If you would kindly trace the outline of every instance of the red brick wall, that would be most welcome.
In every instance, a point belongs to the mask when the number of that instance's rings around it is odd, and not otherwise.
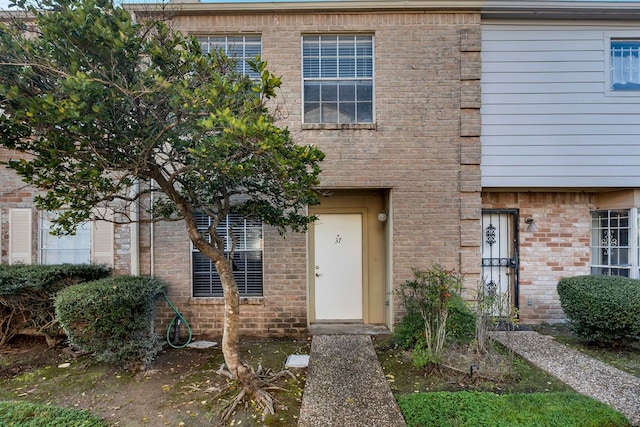
[[[590,193],[508,193],[483,193],[483,207],[495,209],[519,209],[519,241],[520,253],[519,288],[520,292],[519,299],[521,323],[559,322],[565,319],[556,290],[557,281],[563,277],[590,274],[590,212],[594,207],[595,195]],[[529,217],[534,218],[538,231],[527,231],[527,225],[524,221]]]
[[[287,125],[298,142],[315,144],[326,153],[321,186],[326,189],[390,189],[392,200],[393,235],[391,240],[394,287],[411,277],[411,267],[425,268],[435,262],[463,271],[471,284],[479,278],[480,210],[480,86],[480,44],[479,15],[472,13],[366,13],[285,14],[177,16],[175,26],[187,32],[201,34],[259,33],[262,37],[262,57],[268,61],[270,70],[284,79],[274,106],[283,125]],[[301,111],[301,38],[305,33],[371,33],[375,38],[375,124],[336,129],[320,125],[303,125]],[[307,318],[307,243],[304,235],[290,235],[284,240],[268,229],[265,236],[265,297],[243,305],[243,333],[280,334],[305,330]],[[193,321],[196,331],[215,334],[220,331],[222,311],[216,300],[189,299],[190,289],[188,247],[184,231],[176,224],[169,228],[156,227],[156,251],[156,273],[173,282],[172,296]],[[403,309],[394,301],[395,320]],[[165,266],[158,265],[165,258],[173,260]]]
[[[315,144],[327,154],[321,179],[323,189],[387,189],[393,202],[389,207],[392,233],[387,251],[391,257],[393,287],[410,278],[412,268],[425,268],[435,262],[465,272],[469,283],[476,283],[480,270],[480,122],[480,15],[476,13],[435,13],[418,11],[414,13],[275,13],[267,14],[178,16],[174,25],[188,32],[203,34],[228,33],[258,33],[262,35],[263,57],[268,61],[270,70],[284,79],[273,106],[283,125],[288,126],[297,142]],[[375,123],[338,129],[325,126],[303,126],[301,114],[301,39],[304,34],[356,32],[375,35]],[[305,330],[307,319],[307,240],[305,235],[295,234],[282,238],[267,227],[264,240],[265,298],[251,300],[242,305],[243,332],[257,334],[289,334]],[[191,299],[190,247],[182,223],[155,224],[152,238],[150,226],[141,226],[140,264],[142,273],[154,273],[168,280],[172,285],[169,296],[191,323],[196,333],[214,335],[221,331],[222,308],[216,300]],[[116,267],[118,272],[127,272],[129,228],[116,230]],[[171,316],[164,303],[160,302],[163,323]],[[397,321],[402,310],[397,300],[391,306]],[[3,263],[5,259],[5,240],[3,236]],[[5,189],[5,176],[0,174],[0,179]]]

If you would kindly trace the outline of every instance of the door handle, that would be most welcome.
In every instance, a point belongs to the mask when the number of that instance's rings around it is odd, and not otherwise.
[[[323,274],[317,273],[315,273],[316,278],[317,277],[319,277]]]

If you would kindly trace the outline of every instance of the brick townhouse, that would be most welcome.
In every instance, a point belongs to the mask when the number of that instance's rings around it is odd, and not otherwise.
[[[562,109],[548,111],[554,94],[518,104],[520,85],[535,99],[540,78],[528,68],[540,54],[526,34],[546,34],[548,22],[558,27],[557,35],[574,33],[567,23],[572,16],[587,20],[585,26],[599,31],[624,17],[629,28],[640,8],[629,3],[614,16],[601,3],[581,2],[526,2],[426,1],[377,1],[232,3],[175,2],[173,26],[198,37],[204,49],[225,49],[243,68],[245,59],[259,54],[284,81],[274,105],[282,126],[288,126],[297,142],[318,145],[326,154],[321,177],[322,201],[309,210],[320,218],[306,234],[288,234],[284,239],[269,227],[254,221],[244,222],[242,246],[235,256],[236,274],[243,298],[241,312],[243,333],[271,335],[297,334],[322,323],[379,325],[391,329],[403,311],[392,291],[412,276],[411,268],[426,268],[435,262],[462,272],[471,294],[483,277],[490,288],[508,293],[523,322],[562,320],[554,285],[559,277],[572,274],[620,272],[602,260],[605,250],[612,251],[612,212],[628,212],[630,233],[635,231],[638,173],[628,166],[614,180],[603,170],[596,186],[590,181],[565,180],[548,171],[573,167],[578,155],[569,148],[558,158],[552,144],[580,126],[559,129],[553,120],[560,120]],[[155,274],[171,283],[169,297],[190,322],[195,334],[217,335],[222,327],[222,308],[220,284],[210,263],[191,247],[182,223],[121,226],[99,221],[86,225],[77,236],[58,239],[46,234],[49,213],[35,212],[31,202],[32,192],[7,170],[2,169],[0,199],[2,234],[2,263],[79,261],[110,262],[118,273]],[[592,66],[604,92],[605,38],[600,42],[601,61]],[[592,134],[565,144],[571,147],[603,147]],[[622,269],[637,277],[638,242],[627,245],[636,266]],[[534,117],[526,110],[531,103],[543,117],[531,125],[516,122]],[[560,49],[531,70],[565,59]],[[618,142],[640,133],[634,124],[621,130]],[[608,100],[625,100],[634,109],[632,90]],[[141,16],[152,11],[149,5],[129,7]],[[609,231],[607,248],[591,243]],[[638,152],[630,138],[624,145],[632,155]],[[513,77],[532,78],[533,83],[512,81]],[[518,162],[539,161],[530,170]],[[511,41],[519,51],[501,49]],[[0,151],[0,160],[17,154]],[[581,120],[579,108],[569,120]],[[627,155],[627,166],[640,163]],[[162,318],[170,314],[161,306]],[[560,64],[568,74],[573,68]],[[511,30],[522,39],[510,38]]]

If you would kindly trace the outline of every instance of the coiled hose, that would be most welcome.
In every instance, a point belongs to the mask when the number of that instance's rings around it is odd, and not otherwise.
[[[178,311],[176,307],[171,303],[166,294],[163,294],[164,298],[168,305],[175,313],[175,315],[169,324],[166,333],[166,339],[168,344],[173,348],[179,349],[187,346],[191,342],[192,338],[192,332],[189,324],[182,314]],[[179,328],[182,322],[185,326],[188,332],[188,339],[184,344],[178,345],[179,337]],[[175,327],[174,339],[173,343],[170,337],[171,331]]]

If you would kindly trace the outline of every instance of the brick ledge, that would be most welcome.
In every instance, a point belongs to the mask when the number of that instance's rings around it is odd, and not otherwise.
[[[224,298],[220,297],[190,297],[189,300],[189,305],[224,305]],[[264,297],[240,297],[240,305],[264,305]]]
[[[310,123],[306,124],[301,124],[303,130],[377,130],[377,127],[375,123]]]

